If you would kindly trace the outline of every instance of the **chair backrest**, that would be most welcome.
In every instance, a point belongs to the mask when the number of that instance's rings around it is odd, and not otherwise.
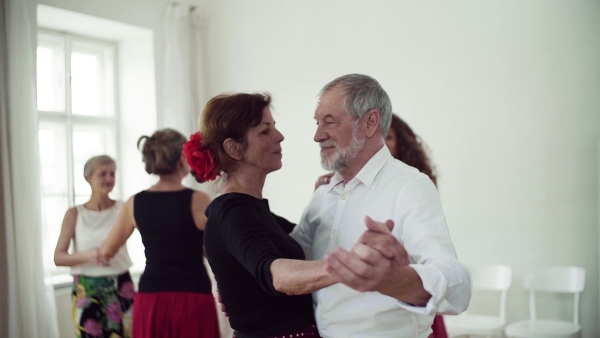
[[[535,302],[535,295],[536,291],[563,293],[570,293],[574,294],[574,311],[573,322],[579,325],[579,296],[585,287],[585,269],[577,266],[554,266],[550,267],[541,267],[530,269],[524,274],[524,287],[530,290],[529,298],[530,308],[530,320],[537,320]]]
[[[471,274],[473,290],[479,290],[500,291],[500,310],[499,315],[502,320],[505,320],[506,316],[506,306],[507,290],[510,288],[512,280],[512,267],[505,265],[486,265],[482,266],[473,266],[469,267]]]
[[[512,280],[512,271],[511,267],[504,265],[487,265],[485,266],[474,266],[470,267],[473,288],[483,290],[493,290],[498,291],[507,290],[510,288]]]

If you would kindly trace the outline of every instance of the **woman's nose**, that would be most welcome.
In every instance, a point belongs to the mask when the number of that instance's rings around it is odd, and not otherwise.
[[[284,137],[282,133],[278,130],[276,130],[276,142],[282,142],[284,139]]]

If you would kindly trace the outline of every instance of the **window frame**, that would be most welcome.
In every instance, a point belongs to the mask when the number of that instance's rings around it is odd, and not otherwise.
[[[117,164],[121,163],[121,152],[120,141],[122,128],[121,119],[118,103],[118,45],[114,42],[38,27],[37,38],[37,47],[41,46],[40,41],[63,40],[62,63],[62,81],[64,89],[62,111],[39,110],[36,105],[38,120],[38,133],[43,122],[63,125],[65,131],[67,170],[67,195],[68,209],[76,205],[75,177],[82,173],[74,173],[75,164],[73,138],[77,126],[100,126],[104,129],[112,130],[114,139],[114,158]],[[99,68],[103,69],[101,76],[108,77],[111,83],[106,83],[100,89],[110,102],[102,103],[111,113],[97,116],[80,114],[73,114],[71,95],[72,91],[71,84],[71,56],[74,44],[80,43],[98,48],[104,55],[103,65]],[[57,285],[71,281],[69,274],[69,267],[58,267],[52,262],[50,267],[53,283]],[[123,192],[121,169],[116,171],[116,184],[111,195],[118,200],[122,200]],[[44,233],[49,233],[50,223],[45,218],[42,223]],[[50,243],[50,235],[45,244],[46,248],[55,248],[56,242]],[[46,194],[42,183],[41,198],[57,194]],[[62,220],[51,220],[58,223],[58,227],[62,226]],[[42,206],[42,215],[44,215],[44,206]],[[101,94],[98,99],[104,100]]]

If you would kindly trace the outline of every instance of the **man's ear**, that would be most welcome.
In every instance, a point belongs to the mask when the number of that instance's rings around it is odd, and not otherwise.
[[[223,147],[225,151],[232,159],[237,160],[242,160],[243,156],[243,148],[241,144],[230,138],[227,138],[223,143]]]
[[[366,136],[370,138],[371,137],[378,131],[379,127],[380,118],[380,114],[378,110],[373,108],[373,109],[368,110],[365,115]]]

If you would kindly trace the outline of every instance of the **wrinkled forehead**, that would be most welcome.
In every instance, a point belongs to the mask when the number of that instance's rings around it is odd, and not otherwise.
[[[318,99],[314,115],[315,119],[323,118],[327,116],[330,116],[341,119],[346,117],[350,117],[350,114],[346,111],[345,106],[345,96],[343,92],[336,88],[332,88],[332,89],[328,91],[323,93]]]

